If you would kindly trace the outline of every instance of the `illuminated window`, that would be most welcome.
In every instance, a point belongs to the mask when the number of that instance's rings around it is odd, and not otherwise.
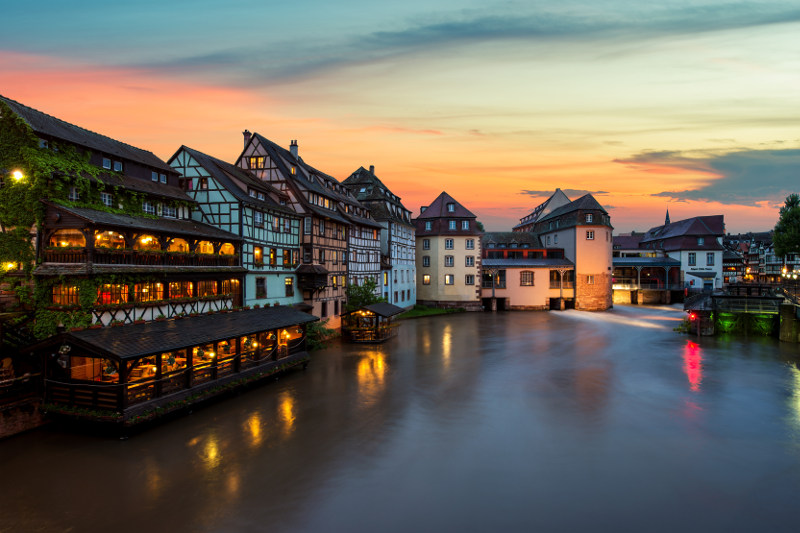
[[[445,285],[453,285],[454,283],[454,275],[450,274],[446,274],[448,275],[445,275]]]
[[[212,280],[206,281],[198,281],[198,289],[197,293],[198,297],[213,296],[217,296],[217,282]]]
[[[201,254],[214,254],[214,247],[212,243],[208,241],[202,241],[198,243],[196,251]]]
[[[293,297],[294,295],[294,282],[293,278],[289,277],[286,277],[284,282],[285,288],[285,296],[288,297]]]
[[[163,283],[150,283],[139,283],[134,285],[134,297],[136,302],[147,302],[161,300],[163,299]]]
[[[254,264],[257,266],[263,266],[263,248],[259,246],[255,247],[254,248]]]
[[[431,276],[426,274],[427,275],[423,275],[423,285],[430,285],[431,280]]]
[[[52,288],[52,303],[55,305],[79,305],[79,289],[77,286],[59,285],[54,285]]]
[[[54,247],[85,247],[86,245],[85,237],[81,231],[76,229],[66,229],[57,231],[50,237],[49,246]]]
[[[193,296],[193,282],[182,281],[178,282],[169,282],[169,299],[180,298],[189,298]]]
[[[222,285],[221,294],[230,295],[234,296],[240,294],[240,281],[237,279],[230,279],[228,280],[223,280]]]
[[[134,250],[147,251],[157,251],[161,249],[161,247],[158,238],[152,235],[147,234],[143,234],[138,237],[135,241],[133,247]]]
[[[235,247],[230,243],[223,243],[220,248],[219,253],[219,255],[235,255]]]
[[[171,252],[182,252],[184,253],[189,252],[189,245],[187,241],[181,238],[175,238],[170,241],[167,250]]]
[[[128,302],[128,286],[123,284],[103,284],[98,287],[97,292],[97,304],[105,305],[116,304],[123,304]]]
[[[383,272],[383,284],[384,286],[388,286],[389,278],[388,272]]]
[[[269,265],[274,267],[277,263],[277,249],[274,248],[270,248],[269,257]]]

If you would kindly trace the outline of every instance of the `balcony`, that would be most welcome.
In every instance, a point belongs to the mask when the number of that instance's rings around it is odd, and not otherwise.
[[[107,265],[143,265],[166,266],[202,267],[234,267],[239,265],[238,255],[219,255],[172,252],[150,252],[123,250],[95,249],[92,253],[83,248],[47,248],[44,253],[44,261],[51,263],[85,263],[90,261],[96,264]]]

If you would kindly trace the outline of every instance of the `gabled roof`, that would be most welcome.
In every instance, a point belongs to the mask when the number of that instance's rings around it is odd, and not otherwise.
[[[548,214],[555,209],[570,202],[569,198],[566,195],[560,188],[556,188],[553,194],[544,202],[538,205],[532,212],[521,219],[519,224],[513,227],[516,228],[529,225],[536,222],[542,217]]]
[[[268,183],[259,179],[248,171],[237,166],[223,161],[204,153],[182,145],[170,161],[176,157],[179,152],[184,151],[190,155],[216,180],[239,200],[263,209],[277,210],[295,214],[292,210],[277,203],[266,195],[273,194],[280,196],[286,195]],[[237,184],[235,179],[249,187],[265,193],[265,199],[260,200],[251,196]]]
[[[92,150],[136,162],[168,172],[177,174],[177,172],[151,152],[130,145],[69,123],[0,95],[0,100],[6,104],[32,128],[34,132],[43,136],[61,140]]]
[[[580,210],[598,210],[607,215],[607,212],[597,201],[591,194],[587,194],[567,204],[557,208],[551,212],[541,217],[538,221],[543,221],[556,218],[568,213]]]
[[[390,220],[411,226],[410,211],[401,203],[401,199],[390,190],[385,185],[374,173],[374,168],[370,166],[370,170],[360,167],[341,183],[350,190],[356,199],[368,207],[374,220]],[[391,210],[386,204],[391,204],[395,209],[400,211],[407,216],[407,219]]]
[[[241,241],[241,237],[206,224],[191,220],[166,218],[151,218],[112,213],[79,207],[68,207],[44,200],[41,200],[44,204],[56,209],[73,215],[90,223],[126,229],[134,229],[194,237],[206,237],[211,239],[229,241]]]
[[[402,308],[387,302],[380,302],[366,305],[354,311],[345,314],[351,314],[361,310],[368,310],[375,314],[386,318],[403,313],[406,310]]]
[[[442,192],[416,219],[451,218],[478,218],[472,212],[467,209],[446,192]],[[454,204],[454,211],[447,211],[447,204]]]
[[[699,216],[681,220],[665,225],[654,227],[647,231],[642,241],[644,243],[656,240],[670,239],[672,238],[690,236],[720,236],[724,235],[724,215],[712,215],[710,216]]]
[[[612,240],[614,249],[624,249],[622,250],[638,249],[640,243],[644,237],[644,233],[637,233],[633,232],[630,234],[625,234],[613,235]]]

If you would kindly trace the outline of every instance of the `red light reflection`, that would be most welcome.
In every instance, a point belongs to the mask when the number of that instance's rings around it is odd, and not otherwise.
[[[699,391],[702,380],[702,357],[699,345],[692,341],[688,341],[684,349],[683,357],[684,361],[684,369],[690,384],[691,391]]]

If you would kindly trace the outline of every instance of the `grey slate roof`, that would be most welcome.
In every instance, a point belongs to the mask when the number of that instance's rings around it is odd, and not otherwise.
[[[538,221],[544,221],[552,218],[556,218],[564,214],[580,210],[598,210],[607,215],[606,211],[591,194],[587,194],[565,205],[558,208],[543,217]]]
[[[474,214],[463,206],[447,193],[443,191],[416,219],[449,218],[478,218]],[[447,212],[447,204],[454,203],[454,212]]]
[[[112,213],[85,208],[64,206],[43,200],[40,200],[47,205],[80,218],[90,223],[128,229],[139,229],[161,233],[165,232],[170,234],[206,237],[217,240],[234,241],[241,241],[240,237],[212,226],[191,220],[164,218],[157,219]]]
[[[406,310],[402,308],[387,302],[380,302],[372,304],[366,305],[360,308],[366,310],[370,311],[380,316],[385,317],[390,317],[404,312]]]
[[[13,111],[29,124],[36,133],[48,137],[64,140],[89,149],[136,162],[172,173],[177,173],[170,166],[152,153],[69,123],[0,95],[0,100],[7,104]]]
[[[252,334],[257,332],[303,324],[319,320],[318,318],[290,307],[280,306],[185,318],[177,320],[158,321],[97,329],[90,329],[62,334],[62,341],[92,348],[97,353],[103,353],[119,359],[129,359],[142,356],[185,348],[196,345]]]
[[[246,170],[186,146],[182,146],[176,154],[183,150],[189,154],[216,180],[240,201],[260,208],[280,211],[290,214],[296,214],[294,211],[273,201],[268,195],[263,201],[249,196],[248,192],[235,183],[234,178],[254,189],[259,190],[267,194],[285,195],[270,184],[259,179]]]

